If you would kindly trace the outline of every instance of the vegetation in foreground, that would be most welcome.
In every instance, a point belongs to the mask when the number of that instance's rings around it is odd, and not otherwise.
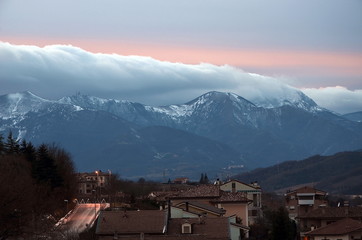
[[[76,188],[75,172],[73,163],[69,154],[64,150],[56,146],[52,146],[43,144],[35,148],[31,142],[22,141],[20,144],[13,138],[11,131],[6,140],[0,135],[0,167],[1,171],[0,178],[0,205],[1,209],[0,214],[0,236],[4,238],[15,235],[32,234],[41,234],[53,226],[57,219],[65,215],[67,202],[70,207],[75,194]]]

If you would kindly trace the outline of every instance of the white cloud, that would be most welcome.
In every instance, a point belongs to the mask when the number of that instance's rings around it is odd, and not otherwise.
[[[341,86],[335,86],[337,87],[315,88],[308,88],[302,90],[305,94],[311,98],[319,105],[325,108],[344,114],[353,112],[362,111],[362,90],[355,90],[353,91]]]
[[[223,91],[235,93],[253,102],[259,103],[265,101],[272,101],[280,99],[286,99],[293,100],[298,96],[297,89],[283,83],[279,79],[245,72],[240,69],[226,65],[219,66],[203,63],[196,65],[159,61],[149,57],[131,56],[124,56],[113,54],[94,54],[72,46],[58,45],[47,46],[43,48],[32,46],[20,46],[0,42],[0,94],[5,94],[22,91],[29,90],[42,97],[54,99],[79,92],[100,97],[122,99],[139,102],[150,105],[163,105],[181,103],[189,101],[196,97],[209,91]],[[327,106],[320,104],[335,111],[341,108],[339,104],[337,109],[331,104]],[[320,99],[318,94],[309,94],[315,101]],[[354,106],[358,105],[352,100],[344,103]],[[309,93],[313,90],[305,90]]]

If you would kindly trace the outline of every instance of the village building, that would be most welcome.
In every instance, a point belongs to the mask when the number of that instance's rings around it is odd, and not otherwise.
[[[308,232],[319,228],[324,227],[330,224],[346,218],[350,218],[352,219],[362,221],[362,207],[321,207],[299,216],[297,218],[300,227],[301,235],[302,235],[306,232]]]
[[[324,207],[328,206],[327,196],[327,192],[316,189],[308,186],[306,186],[290,191],[288,191],[285,195],[286,208],[289,213],[289,217],[294,220],[300,215],[304,215],[309,212],[320,207]]]
[[[173,180],[173,183],[176,184],[187,184],[189,182],[189,178],[183,177],[179,177],[181,178],[177,178]]]
[[[111,177],[111,173],[110,171],[106,172],[102,172],[101,170],[97,170],[93,172],[90,172],[78,173],[76,177],[77,179],[78,188],[77,197],[79,201],[101,201],[101,199],[105,198],[105,189],[108,185]]]
[[[131,240],[135,239],[154,240],[162,239],[167,240],[190,240],[194,239],[233,240],[238,240],[244,232],[245,227],[237,224],[234,217],[204,217],[199,215],[191,214],[186,217],[176,217],[171,215],[171,207],[170,210],[151,210],[129,211],[102,211],[98,219],[96,230],[96,234],[99,240],[127,239]]]
[[[327,240],[325,239],[332,240],[362,240],[362,222],[360,221],[349,218],[345,218],[335,222],[316,229],[306,233],[304,239],[307,240]]]
[[[261,188],[256,181],[251,184],[247,184],[237,180],[230,180],[220,185],[220,189],[225,192],[238,193],[244,193],[246,198],[253,202],[248,206],[248,217],[249,225],[254,224],[257,218],[262,216],[262,202],[261,198],[262,194]]]

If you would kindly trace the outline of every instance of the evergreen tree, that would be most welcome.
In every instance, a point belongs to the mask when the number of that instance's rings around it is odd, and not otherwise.
[[[61,184],[61,178],[58,173],[56,167],[54,158],[51,157],[45,144],[41,144],[43,145],[40,145],[37,151],[37,156],[36,161],[34,165],[34,170],[35,176],[39,182],[46,183],[50,183],[51,188],[59,187]]]
[[[273,212],[270,220],[272,225],[271,228],[271,239],[274,240],[284,239],[287,240],[291,240],[295,239],[296,235],[296,230],[295,223],[289,218],[288,213],[284,207],[280,207],[277,211]]]
[[[204,174],[202,173],[200,178],[199,183],[202,184],[204,183]]]
[[[18,143],[13,137],[12,131],[10,131],[8,135],[7,140],[4,145],[5,147],[5,153],[8,154],[16,154],[20,152],[20,147]]]
[[[3,141],[4,139],[2,134],[0,134],[0,155],[3,155],[5,152],[5,146]]]
[[[26,142],[26,140],[23,140],[20,147],[20,151],[24,156],[27,161],[31,164],[32,170],[32,174],[33,178],[36,178],[35,173],[36,157],[36,149],[32,144],[31,142]]]
[[[206,173],[204,175],[204,184],[209,184],[210,181],[209,180]]]

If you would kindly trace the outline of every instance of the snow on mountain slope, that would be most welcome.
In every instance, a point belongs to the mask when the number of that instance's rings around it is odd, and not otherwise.
[[[31,111],[36,111],[49,105],[55,102],[48,100],[39,97],[30,92],[26,91],[24,92],[5,95],[0,96],[0,118],[7,119],[16,117],[21,116]]]
[[[274,108],[283,106],[287,105],[295,107],[306,110],[307,111],[314,112],[327,110],[318,106],[312,99],[307,96],[301,91],[297,89],[291,87],[285,86],[286,90],[282,92],[282,95],[278,96],[262,96],[256,97],[250,100],[258,106],[266,108]]]

